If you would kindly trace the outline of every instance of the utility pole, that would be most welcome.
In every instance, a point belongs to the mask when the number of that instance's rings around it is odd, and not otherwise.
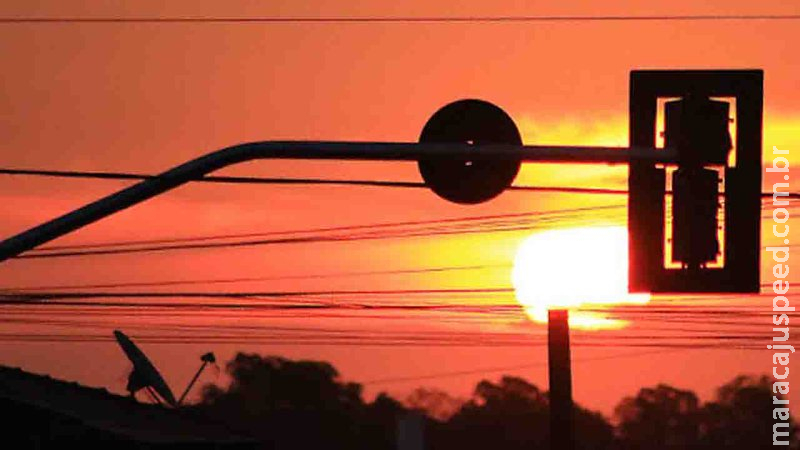
[[[571,363],[569,335],[569,313],[567,309],[553,309],[548,311],[548,351],[549,385],[550,431],[550,444],[551,450],[574,450],[573,418],[574,412],[572,394]]]

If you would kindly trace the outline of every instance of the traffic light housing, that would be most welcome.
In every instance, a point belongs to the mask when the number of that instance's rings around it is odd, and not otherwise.
[[[646,148],[671,148],[677,151],[676,161],[665,164],[633,160],[629,166],[629,291],[634,292],[759,292],[759,282],[762,119],[763,99],[763,72],[758,70],[714,71],[646,71],[631,71],[630,82],[630,146]]]

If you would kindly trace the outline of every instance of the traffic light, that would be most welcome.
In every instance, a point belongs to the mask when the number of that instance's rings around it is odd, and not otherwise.
[[[760,212],[763,72],[759,70],[740,71],[632,71],[630,81],[630,143],[632,147],[658,148],[658,137],[663,136],[663,147],[677,151],[676,160],[666,164],[632,160],[629,167],[629,291],[635,292],[759,292]]]
[[[678,153],[678,169],[672,172],[672,213],[671,260],[685,269],[696,271],[715,261],[719,255],[718,218],[720,177],[718,171],[705,165],[725,165],[732,145],[729,129],[729,104],[690,92],[683,98],[665,104],[664,145],[668,148],[675,148]]]

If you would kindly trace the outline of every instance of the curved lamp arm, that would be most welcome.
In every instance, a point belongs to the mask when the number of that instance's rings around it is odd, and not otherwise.
[[[429,158],[489,157],[493,158],[514,157],[526,161],[573,163],[592,163],[625,164],[634,159],[643,159],[668,162],[675,158],[672,151],[648,149],[633,149],[617,147],[533,146],[524,146],[501,144],[483,144],[477,145],[463,144],[363,142],[305,141],[266,141],[240,144],[222,149],[182,164],[159,175],[145,180],[56,218],[0,242],[0,262],[4,261],[117,212],[142,202],[191,181],[199,179],[211,172],[238,163],[258,159],[366,160],[393,161],[416,161]]]

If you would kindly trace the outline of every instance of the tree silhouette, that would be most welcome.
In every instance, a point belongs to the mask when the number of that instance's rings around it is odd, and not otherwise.
[[[267,443],[269,447],[300,448],[392,448],[395,416],[403,411],[400,404],[384,395],[371,404],[366,406],[361,397],[362,387],[358,384],[338,381],[338,373],[330,363],[311,361],[292,361],[281,357],[239,353],[225,368],[232,380],[226,389],[211,384],[204,388],[201,406],[206,412],[236,429]]]
[[[765,375],[759,377],[740,375],[718,389],[716,400],[705,405],[703,409],[701,430],[704,447],[718,449],[761,449],[774,448],[772,444],[772,426],[777,420],[773,418],[773,395],[771,378]],[[792,448],[799,448],[796,436]],[[796,433],[796,427],[792,427],[791,433]]]
[[[701,405],[693,392],[679,389],[662,384],[652,388],[642,388],[635,397],[627,397],[616,407],[615,414],[619,422],[617,429],[622,448],[631,450],[644,449],[658,450],[663,449],[765,449],[772,448],[772,425],[777,421],[773,418],[772,389],[771,379],[767,376],[756,377],[740,375],[718,389],[715,401]],[[796,426],[790,429],[794,440],[790,448],[797,449]]]
[[[453,397],[446,392],[438,389],[433,389],[420,387],[416,389],[406,398],[405,403],[410,409],[421,411],[431,418],[440,421],[447,421],[461,409],[465,402],[463,399]]]
[[[342,382],[335,368],[327,362],[289,360],[281,357],[239,353],[225,366],[231,383],[225,388],[213,385],[205,386],[199,409],[241,433],[250,435],[263,443],[265,448],[395,449],[397,420],[409,412],[400,402],[381,392],[371,404],[363,401],[361,384]],[[667,450],[682,449],[703,450],[772,449],[773,397],[771,377],[739,376],[719,388],[713,401],[702,405],[695,393],[663,384],[642,388],[635,396],[624,398],[615,409],[617,430],[600,414],[574,405],[575,448],[579,450]],[[416,389],[406,402],[413,408],[427,413],[426,440],[428,450],[524,450],[549,448],[549,394],[520,377],[504,376],[497,382],[482,380],[477,384],[470,399],[464,403],[439,390]],[[791,450],[800,450],[794,425]]]
[[[547,394],[534,385],[519,377],[503,376],[498,384],[483,379],[476,387],[473,396],[449,421],[434,428],[434,433],[430,439],[432,449],[507,449],[511,450],[524,449],[549,448],[549,406]],[[576,406],[574,412],[576,444],[576,449],[610,449],[614,441],[613,428],[601,415]]]
[[[273,356],[262,357],[258,355],[240,353],[225,367],[231,378],[231,385],[224,391],[215,385],[207,386],[203,393],[203,402],[213,404],[233,402],[243,405],[248,413],[258,414],[268,411],[291,409],[346,409],[361,404],[361,386],[354,383],[341,383],[337,381],[338,373],[334,367],[327,362],[305,361],[292,361],[284,358]]]
[[[625,449],[645,449],[658,450],[696,448],[699,438],[699,421],[700,411],[699,400],[693,392],[679,389],[664,384],[660,384],[654,388],[642,388],[636,396],[624,398],[614,411],[619,421],[618,432]]]

